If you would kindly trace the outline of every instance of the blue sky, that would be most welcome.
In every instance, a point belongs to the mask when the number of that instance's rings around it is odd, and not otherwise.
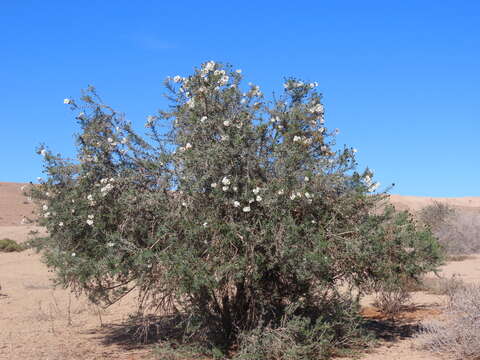
[[[162,82],[167,75],[188,75],[194,67],[207,60],[227,62],[243,70],[246,80],[259,84],[266,94],[281,91],[284,76],[295,76],[311,81],[318,81],[324,96],[327,126],[341,130],[337,143],[357,147],[360,166],[371,166],[382,185],[396,184],[391,193],[422,196],[480,196],[479,140],[480,126],[480,1],[417,0],[387,1],[223,1],[31,1],[0,1],[0,181],[33,182],[41,173],[41,158],[33,151],[41,142],[66,155],[74,154],[73,134],[77,129],[73,114],[63,103],[65,97],[76,97],[90,84],[95,86],[105,101],[126,115],[139,129],[143,126],[146,116],[165,106]]]

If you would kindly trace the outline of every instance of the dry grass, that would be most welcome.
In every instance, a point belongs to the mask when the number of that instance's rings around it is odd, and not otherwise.
[[[445,319],[441,321],[432,321],[425,325],[421,335],[417,339],[420,347],[436,353],[448,354],[456,359],[480,359],[480,286],[455,286],[448,290],[448,303],[445,315]]]

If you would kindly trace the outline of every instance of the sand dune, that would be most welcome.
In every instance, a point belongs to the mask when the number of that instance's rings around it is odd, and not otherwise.
[[[22,217],[32,217],[34,209],[33,203],[27,199],[22,193],[21,187],[27,184],[6,182],[0,182],[0,226],[14,226],[21,225]]]
[[[408,210],[412,212],[415,212],[435,202],[439,202],[447,204],[455,208],[476,211],[480,211],[480,197],[470,197],[448,198],[442,198],[410,196],[396,195],[390,195],[390,202],[394,205],[396,209],[401,210]]]

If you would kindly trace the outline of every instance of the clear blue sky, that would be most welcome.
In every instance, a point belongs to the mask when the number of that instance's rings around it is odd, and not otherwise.
[[[73,134],[77,129],[73,115],[62,100],[67,97],[77,97],[88,84],[94,85],[107,103],[126,113],[128,119],[141,128],[147,115],[164,106],[162,82],[167,75],[188,75],[194,66],[208,60],[228,62],[243,70],[246,80],[259,84],[266,94],[282,90],[283,77],[293,75],[309,81],[318,81],[325,98],[327,125],[332,128],[340,128],[339,143],[357,147],[360,166],[370,165],[382,185],[397,183],[391,193],[425,196],[480,196],[480,106],[480,2],[475,0],[317,1],[46,1],[0,1],[0,181],[33,182],[41,173],[41,159],[33,150],[43,141],[53,149],[67,155],[73,155]]]

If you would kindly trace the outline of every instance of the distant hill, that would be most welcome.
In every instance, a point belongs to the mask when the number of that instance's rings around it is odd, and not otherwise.
[[[451,207],[463,210],[476,211],[480,212],[480,197],[472,197],[450,198],[442,198],[424,197],[412,196],[394,195],[390,195],[390,202],[394,205],[397,210],[408,210],[412,212],[416,212],[420,210],[426,206],[430,205],[434,202],[439,202],[444,203],[451,206]]]
[[[21,187],[26,184],[20,183],[0,182],[0,226],[12,226],[21,225],[22,217],[27,217],[32,218],[34,207],[31,201],[29,201],[22,193]]]
[[[15,226],[20,225],[23,217],[27,217],[32,218],[34,206],[22,193],[21,187],[26,184],[20,183],[0,182],[0,226]],[[480,212],[480,197],[446,198],[419,197],[414,196],[390,195],[390,202],[399,210],[407,210],[415,212],[436,201],[445,203],[456,208],[466,210],[472,210]]]

